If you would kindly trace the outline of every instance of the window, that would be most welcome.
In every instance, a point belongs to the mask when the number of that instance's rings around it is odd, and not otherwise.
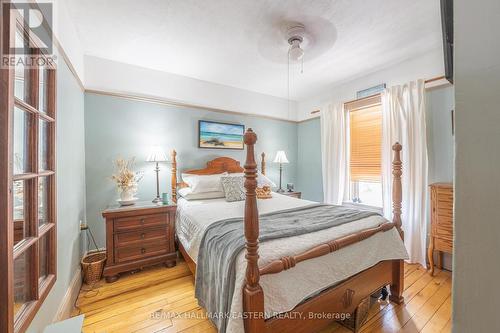
[[[346,105],[347,112],[349,113],[349,173],[350,177],[349,186],[349,200],[353,203],[369,205],[369,206],[382,207],[381,160],[382,134],[382,110],[381,106],[380,95],[356,101]]]
[[[0,72],[0,142],[0,301],[0,331],[9,333],[25,331],[55,282],[56,278],[56,192],[55,128],[56,122],[55,93],[56,70],[52,67],[35,67],[19,64],[14,67],[1,67]],[[10,41],[7,37],[2,39],[2,56],[7,53],[9,42],[19,47],[35,43],[19,17],[13,17],[15,12],[2,9],[1,13],[0,36],[11,36]],[[30,56],[46,57],[35,48],[30,48]]]

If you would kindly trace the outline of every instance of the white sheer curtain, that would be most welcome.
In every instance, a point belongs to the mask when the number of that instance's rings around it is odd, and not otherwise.
[[[395,86],[387,89],[382,94],[383,117],[382,162],[382,169],[384,209],[384,215],[390,219],[392,214],[392,202],[391,198],[392,188],[392,145],[396,142],[402,143],[402,159],[403,165],[402,188],[402,222],[405,235],[405,245],[409,254],[411,263],[421,263],[425,268],[426,260],[427,210],[428,190],[428,165],[425,116],[425,91],[423,79],[399,86]]]
[[[322,172],[323,178],[323,184],[324,202],[338,205],[342,204],[346,184],[347,168],[347,155],[346,124],[346,118],[343,106],[343,103],[327,104],[320,109],[321,129]]]

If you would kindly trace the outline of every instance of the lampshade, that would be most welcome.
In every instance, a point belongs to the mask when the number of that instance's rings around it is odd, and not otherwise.
[[[282,164],[289,163],[289,162],[286,156],[285,151],[278,151],[274,160],[274,163],[280,163]]]
[[[169,161],[169,160],[163,149],[159,146],[153,146],[151,149],[146,161],[151,162],[165,162]]]

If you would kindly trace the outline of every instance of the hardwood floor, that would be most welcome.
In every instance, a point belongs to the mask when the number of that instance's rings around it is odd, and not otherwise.
[[[199,307],[194,296],[194,288],[192,276],[185,262],[181,261],[176,267],[167,270],[164,266],[150,268],[134,274],[125,274],[117,282],[110,284],[101,281],[92,288],[84,284],[76,304],[78,308],[72,314],[85,313],[83,333],[142,332],[172,333],[177,332],[216,332],[215,328],[204,316],[204,310]],[[420,265],[405,265],[405,304],[400,306],[392,303],[379,302],[370,309],[368,320],[361,329],[361,333],[376,332],[423,332],[427,333],[444,332],[451,332],[451,272],[437,270],[432,278]],[[349,333],[349,330],[335,323],[320,333]]]

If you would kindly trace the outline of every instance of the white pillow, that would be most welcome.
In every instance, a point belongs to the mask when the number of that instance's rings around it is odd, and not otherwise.
[[[221,192],[224,192],[221,183],[221,176],[227,176],[227,172],[211,175],[198,175],[182,173],[182,179],[189,187],[192,191],[192,193]]]
[[[226,193],[217,191],[213,192],[195,193],[193,193],[191,188],[187,187],[179,190],[178,192],[180,196],[187,200],[196,200],[209,199],[224,198]]]
[[[266,176],[264,175],[259,171],[257,173],[257,185],[258,187],[269,186],[272,188],[277,186],[275,183]],[[231,173],[228,175],[232,177],[236,177],[243,176],[244,178],[244,173]]]

